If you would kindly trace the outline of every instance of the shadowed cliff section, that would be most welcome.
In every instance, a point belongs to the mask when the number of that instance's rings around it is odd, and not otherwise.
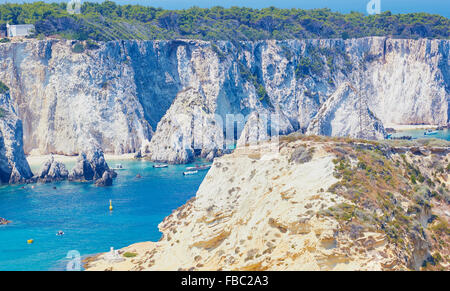
[[[145,118],[154,130],[158,123],[170,106],[177,93],[182,87],[178,71],[177,47],[181,45],[187,45],[183,42],[158,43],[148,42],[123,42],[126,56],[134,72],[134,80],[136,87],[136,93],[138,98],[144,109]]]
[[[22,127],[22,122],[18,117],[10,98],[8,90],[0,95],[0,184],[8,184],[23,183],[30,179],[33,175],[27,161],[23,150]]]

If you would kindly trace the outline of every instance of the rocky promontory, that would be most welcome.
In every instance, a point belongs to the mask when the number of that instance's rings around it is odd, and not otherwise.
[[[449,174],[450,144],[445,141],[422,140],[413,142],[401,141],[370,142],[361,140],[312,136],[291,135],[281,138],[277,150],[269,142],[256,147],[239,147],[231,154],[216,159],[195,196],[163,220],[159,226],[163,237],[157,242],[138,243],[118,251],[117,254],[134,253],[133,258],[125,258],[120,262],[110,260],[108,255],[101,254],[87,261],[86,270],[422,270],[450,270],[449,236],[450,210]]]
[[[83,152],[78,156],[76,164],[68,175],[69,181],[78,181],[82,182],[87,181],[93,181],[98,186],[111,186],[114,179],[117,175],[115,171],[110,169],[104,157],[103,151],[99,149],[94,150],[87,153],[87,154]]]

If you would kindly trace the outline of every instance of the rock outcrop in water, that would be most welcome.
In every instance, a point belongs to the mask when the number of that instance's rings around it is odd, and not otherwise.
[[[41,182],[46,183],[55,181],[59,181],[66,180],[68,177],[69,173],[64,164],[55,160],[53,156],[51,156],[49,160],[47,160],[40,170],[37,176],[37,180]]]
[[[9,221],[1,217],[0,218],[0,225],[5,225],[11,223],[11,221]]]
[[[22,127],[22,122],[18,117],[10,97],[9,93],[0,94],[0,184],[8,184],[23,183],[30,179],[33,175],[27,161],[23,150]]]
[[[448,225],[450,221],[450,179],[448,168],[450,157],[450,143],[437,141],[362,143],[357,140],[306,136],[284,136],[277,152],[268,143],[255,148],[238,148],[231,154],[216,159],[195,196],[161,222],[159,228],[163,235],[158,242],[139,243],[122,249],[118,253],[131,252],[137,255],[120,263],[111,262],[105,254],[88,260],[86,270],[399,270],[440,269],[449,270],[450,240]]]
[[[78,158],[76,164],[69,174],[67,178],[71,181],[94,181],[97,186],[108,186],[112,185],[112,179],[116,177],[117,175],[114,170],[109,169],[109,167],[106,162],[103,153],[100,149],[96,149],[87,153],[82,152]]]
[[[339,136],[359,136],[363,127],[366,138],[382,138],[384,127],[394,124],[428,124],[443,125],[449,123],[449,40],[416,40],[371,37],[358,39],[305,40],[242,42],[211,42],[188,40],[156,41],[119,41],[100,43],[98,49],[86,49],[81,53],[72,52],[74,41],[56,40],[33,40],[0,44],[0,80],[9,86],[24,124],[24,149],[26,153],[51,154],[76,154],[93,145],[109,153],[124,153],[142,150],[142,154],[154,160],[177,163],[191,161],[193,156],[213,157],[224,153],[223,128],[219,123],[230,114],[241,114],[245,117],[254,114],[278,114],[278,127],[283,134],[295,131],[324,133]],[[346,83],[364,94],[349,93],[343,97],[340,91]],[[253,132],[254,119],[249,119],[249,124],[243,124],[246,133]],[[342,104],[330,104],[331,97],[341,100]],[[204,145],[199,150],[197,144]]]

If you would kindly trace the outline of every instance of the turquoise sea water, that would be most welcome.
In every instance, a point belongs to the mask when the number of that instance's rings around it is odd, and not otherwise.
[[[141,161],[119,161],[126,170],[120,170],[113,186],[102,188],[86,183],[65,182],[46,184],[36,184],[33,190],[32,185],[18,186],[8,186],[0,187],[0,216],[12,221],[8,226],[0,226],[0,270],[65,270],[68,259],[64,259],[69,251],[76,250],[83,256],[108,251],[111,246],[117,249],[138,242],[159,240],[161,235],[157,226],[167,215],[193,197],[207,172],[199,172],[198,174],[184,177],[182,173],[188,165],[157,169],[152,168],[153,163]],[[112,199],[114,210],[109,212],[109,199]],[[60,229],[66,234],[61,237],[55,236]],[[33,244],[27,245],[27,239],[35,239]],[[138,173],[142,175],[141,179],[135,178]],[[109,162],[112,167],[119,162]]]
[[[394,137],[407,136],[411,136],[414,138],[432,138],[443,139],[449,141],[450,141],[450,130],[447,129],[438,131],[438,133],[433,135],[424,135],[424,129],[420,130],[414,129],[416,130],[410,130],[400,131],[392,135]]]

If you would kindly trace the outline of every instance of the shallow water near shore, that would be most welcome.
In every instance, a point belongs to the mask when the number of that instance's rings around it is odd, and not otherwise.
[[[406,130],[398,131],[392,135],[393,137],[410,136],[413,138],[421,139],[422,138],[430,138],[443,139],[449,141],[450,141],[450,131],[449,129],[441,130],[437,131],[437,133],[432,135],[424,135],[425,130],[421,129],[414,129],[410,130]]]
[[[153,169],[153,163],[142,161],[109,161],[111,167],[120,162],[126,170],[117,170],[119,174],[112,187],[96,187],[90,183],[81,183],[63,182],[43,184],[25,185],[25,190],[18,186],[4,186],[0,188],[0,216],[13,222],[5,226],[0,226],[0,270],[65,270],[68,261],[66,257],[69,251],[76,250],[83,256],[109,251],[109,247],[121,248],[137,242],[150,241],[158,241],[161,234],[156,226],[174,210],[194,196],[207,172],[200,170],[198,174],[184,177],[182,173],[188,165],[172,166],[161,169]],[[109,212],[109,199],[112,199],[114,210]],[[61,237],[55,236],[60,229],[66,234]],[[28,239],[34,239],[34,244],[27,244]],[[136,178],[137,173],[142,175],[141,179]]]

